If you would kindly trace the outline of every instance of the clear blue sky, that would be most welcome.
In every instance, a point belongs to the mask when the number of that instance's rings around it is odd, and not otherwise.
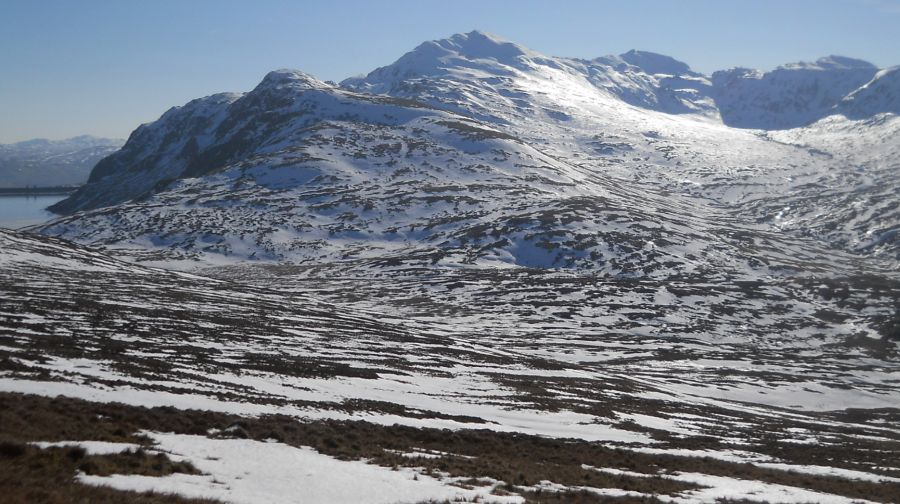
[[[882,67],[900,64],[900,0],[778,0],[586,1],[460,0],[305,1],[151,0],[0,0],[0,144],[37,137],[61,138],[85,133],[125,138],[139,123],[153,120],[170,107],[213,92],[250,90],[268,70],[285,67],[299,68],[322,79],[339,80],[388,64],[423,41],[477,29],[488,31],[550,55],[590,58],[637,48],[671,55],[704,72],[735,66],[769,69],[779,64],[835,54],[864,58]]]

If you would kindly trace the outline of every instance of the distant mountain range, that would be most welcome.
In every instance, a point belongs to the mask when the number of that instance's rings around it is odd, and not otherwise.
[[[124,140],[101,138],[84,135],[62,140],[35,139],[9,144],[0,144],[0,188],[19,188],[37,186],[41,187],[54,186],[79,185],[86,182],[91,171],[97,162],[115,151],[124,144]]]
[[[741,68],[719,71],[709,77],[693,71],[688,65],[671,57],[650,52],[633,50],[617,56],[606,56],[588,60],[548,57],[492,35],[476,31],[424,43],[389,66],[377,69],[364,77],[344,80],[342,86],[371,92],[423,97],[422,80],[477,78],[479,71],[501,77],[512,75],[501,67],[520,71],[544,73],[556,71],[584,78],[600,90],[638,107],[669,113],[697,113],[720,117],[728,126],[771,130],[801,127],[833,114],[848,114],[858,119],[885,112],[898,113],[900,109],[897,82],[898,67],[882,70],[865,61],[838,56],[824,57],[813,63],[796,63],[784,65],[769,72]],[[866,100],[858,95],[877,94],[878,100]],[[449,102],[437,95],[432,98],[436,101]]]

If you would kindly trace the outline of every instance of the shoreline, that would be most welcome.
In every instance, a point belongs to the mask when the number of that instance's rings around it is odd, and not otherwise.
[[[9,196],[59,196],[71,194],[76,191],[79,187],[65,186],[60,186],[58,187],[45,187],[23,188],[0,188],[0,197]]]

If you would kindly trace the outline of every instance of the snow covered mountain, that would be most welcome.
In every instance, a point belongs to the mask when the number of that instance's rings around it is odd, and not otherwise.
[[[900,121],[890,114],[858,121],[834,115],[805,128],[766,132],[731,128],[707,112],[671,114],[629,104],[582,70],[587,63],[561,62],[479,34],[475,48],[464,45],[472,35],[424,45],[400,59],[403,65],[376,70],[373,78],[332,86],[292,69],[272,72],[247,95],[216,95],[167,112],[158,122],[140,127],[122,150],[100,163],[90,183],[60,205],[73,213],[39,228],[41,232],[112,249],[140,261],[183,266],[237,264],[207,273],[244,282],[314,290],[336,303],[371,310],[386,308],[405,321],[435,322],[435,317],[471,331],[532,337],[562,331],[592,339],[600,329],[630,338],[674,337],[681,349],[687,334],[713,349],[730,340],[744,357],[765,347],[778,354],[788,340],[822,356],[824,343],[890,354],[897,336],[897,319],[889,285],[898,278],[897,137]],[[685,70],[677,61],[640,53],[622,56],[653,70]],[[843,302],[872,285],[874,297]],[[642,306],[613,316],[609,306]],[[678,292],[697,303],[676,301],[671,292]],[[245,262],[261,261],[259,272]],[[666,347],[654,338],[652,348]]]
[[[87,186],[52,209],[56,211],[101,208],[60,219],[44,227],[44,231],[96,244],[162,247],[189,255],[216,254],[238,258],[338,261],[361,259],[379,263],[462,264],[580,267],[633,274],[650,274],[660,269],[659,260],[675,271],[696,271],[750,261],[716,238],[715,225],[698,218],[690,207],[651,191],[621,186],[585,169],[554,158],[491,125],[410,101],[357,93],[335,88],[294,70],[270,73],[256,89],[244,96],[218,96],[194,102],[137,131],[123,149],[99,164]]]
[[[868,82],[842,99],[838,106],[840,113],[848,118],[859,119],[869,118],[883,113],[900,114],[900,65],[880,71]]]
[[[57,141],[37,139],[10,144],[0,144],[0,188],[18,188],[30,186],[50,186],[77,185],[85,183],[96,163],[116,150],[125,142],[121,140],[100,138],[85,135]]]
[[[365,77],[348,79],[342,82],[342,86],[367,92],[409,96],[439,104],[443,108],[452,107],[483,119],[501,118],[492,114],[497,108],[496,100],[521,112],[560,118],[565,117],[565,112],[557,109],[561,103],[540,109],[535,106],[544,105],[525,90],[508,89],[516,78],[526,75],[541,79],[555,79],[560,84],[568,80],[569,87],[561,87],[559,92],[591,93],[593,99],[614,97],[633,105],[668,112],[711,111],[711,101],[708,97],[709,80],[693,71],[685,64],[668,57],[648,52],[632,51],[619,56],[607,56],[588,61],[546,56],[490,34],[474,31],[467,34],[458,34],[443,40],[425,42],[390,65],[375,70]],[[502,91],[498,98],[485,93]],[[580,89],[587,81],[593,88]],[[462,83],[470,84],[470,88],[459,88]]]
[[[832,56],[811,64],[786,65],[772,72],[723,72],[708,79],[691,71],[686,65],[664,56],[633,52],[588,62],[541,56],[523,48],[494,57],[481,57],[498,52],[484,47],[508,47],[510,43],[485,33],[473,32],[422,45],[389,66],[375,70],[366,77],[346,80],[344,86],[422,101],[498,124],[554,157],[612,178],[714,201],[718,208],[728,207],[742,221],[749,211],[755,222],[776,230],[795,232],[856,253],[880,255],[898,264],[897,224],[900,217],[890,194],[898,185],[896,133],[900,127],[892,107],[898,90],[891,69],[880,72],[867,62]],[[764,134],[723,126],[721,122],[775,130],[805,124],[809,126]],[[849,200],[870,211],[850,211]]]
[[[272,479],[249,470],[226,475],[222,466],[242,462],[222,445],[269,450],[314,446],[319,453],[397,469],[419,501],[543,502],[542,492],[572,503],[614,497],[705,503],[727,498],[809,502],[893,502],[900,480],[900,433],[897,429],[900,325],[900,120],[897,116],[897,69],[880,70],[858,61],[834,57],[764,72],[729,71],[708,77],[667,56],[640,51],[586,60],[550,57],[480,31],[422,44],[393,63],[335,86],[293,69],[270,72],[251,92],[196,99],[135,130],[124,146],[97,164],[87,184],[53,209],[68,214],[33,230],[48,236],[0,231],[0,403],[5,391],[82,398],[69,406],[104,424],[127,416],[129,429],[198,464],[205,474],[177,476],[210,496]],[[87,476],[79,481],[129,486],[136,479]],[[95,403],[117,401],[115,415]],[[143,413],[134,409],[149,404],[167,408]]]
[[[554,70],[586,78],[600,90],[632,105],[669,113],[695,112],[720,116],[725,124],[735,127],[774,130],[804,126],[843,110],[836,105],[879,75],[888,73],[865,61],[838,56],[824,57],[811,64],[803,62],[784,65],[768,72],[739,68],[716,72],[710,77],[692,71],[687,64],[665,55],[633,50],[618,56],[604,56],[589,61],[545,56],[487,33],[475,31],[441,40],[424,43],[389,66],[377,69],[364,77],[346,79],[341,85],[377,93],[413,96],[441,101],[445,107],[454,103],[451,95],[442,99],[439,92],[431,93],[426,88],[443,80],[476,80],[489,75],[495,86],[518,71],[550,74]],[[887,79],[875,94],[896,95],[897,84]],[[875,108],[857,112],[867,117],[892,110]]]
[[[768,264],[774,259],[754,253],[741,241],[723,240],[722,236],[776,236],[787,255],[829,258],[831,249],[897,262],[896,209],[885,192],[897,185],[891,136],[900,123],[889,113],[875,123],[858,123],[839,116],[826,125],[766,135],[725,125],[717,117],[715,85],[673,58],[638,51],[587,61],[548,57],[479,31],[421,45],[392,64],[335,87],[293,70],[272,72],[249,94],[221,94],[193,101],[136,130],[122,149],[98,164],[86,186],[51,210],[62,213],[85,211],[46,226],[42,231],[90,243],[141,248],[148,245],[188,257],[219,253],[233,259],[262,258],[307,261],[366,259],[390,263],[478,264],[586,268],[611,274],[667,274],[678,271],[726,270],[760,274],[752,265]],[[853,60],[829,58],[812,65],[791,65],[758,82],[780,82],[783,74],[838,76],[844,81],[874,69]],[[873,202],[866,213],[841,211],[855,197]],[[883,72],[869,92],[882,97],[892,74]],[[818,177],[841,181],[823,198]],[[866,142],[869,158],[850,160],[865,155],[852,142]],[[843,106],[866,99],[862,89]],[[784,88],[801,94],[809,85]]]
[[[841,101],[873,79],[879,70],[873,65],[864,61],[835,56],[818,59],[815,63],[798,63],[786,65],[765,73],[748,69],[738,68],[714,73],[712,77],[716,102],[725,123],[734,127],[768,129],[786,129],[804,126],[842,110],[835,108]],[[866,118],[880,111],[870,110]]]

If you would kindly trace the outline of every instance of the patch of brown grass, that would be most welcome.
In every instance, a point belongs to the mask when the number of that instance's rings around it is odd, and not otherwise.
[[[75,477],[77,471],[101,475],[122,473],[161,476],[175,472],[186,472],[195,471],[191,466],[178,463],[173,463],[164,456],[151,455],[141,451],[117,455],[86,455],[84,449],[76,447],[42,449],[16,441],[2,441],[0,445],[0,501],[11,504],[67,504],[76,503],[109,504],[126,502],[138,504],[157,504],[164,503],[187,504],[212,504],[218,501],[202,499],[188,499],[169,494],[128,492],[99,486],[85,485],[78,482]]]
[[[575,439],[553,439],[514,433],[502,433],[486,430],[451,430],[378,425],[362,421],[325,420],[301,422],[291,417],[277,415],[249,418],[207,411],[181,410],[169,407],[147,408],[114,404],[106,404],[61,397],[54,398],[0,392],[0,438],[21,441],[95,440],[146,443],[146,439],[132,434],[143,429],[205,436],[210,429],[219,429],[221,437],[238,437],[261,440],[272,439],[294,446],[310,446],[324,454],[347,460],[365,459],[386,467],[422,467],[425,473],[442,473],[464,478],[489,477],[507,483],[501,490],[519,493],[522,488],[547,480],[571,487],[616,488],[650,494],[672,494],[697,487],[691,484],[660,477],[671,472],[694,472],[791,486],[853,498],[893,503],[900,492],[900,484],[863,481],[769,469],[708,458],[639,453]],[[553,493],[525,492],[529,502],[624,502],[583,492]],[[617,475],[584,469],[582,465],[623,469],[649,475],[645,477]],[[408,458],[399,453],[423,450],[447,453],[437,458]],[[17,449],[0,444],[0,452]],[[120,471],[123,461],[111,461]]]

